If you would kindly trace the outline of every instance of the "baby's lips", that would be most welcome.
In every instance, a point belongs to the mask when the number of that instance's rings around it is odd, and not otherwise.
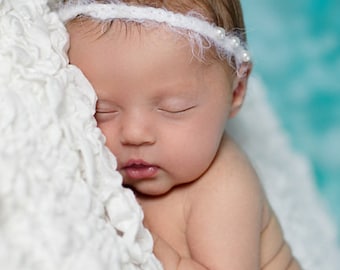
[[[145,179],[152,178],[156,175],[158,171],[158,167],[153,165],[137,164],[133,164],[128,166],[123,167],[123,170],[129,178],[138,180],[141,179]]]

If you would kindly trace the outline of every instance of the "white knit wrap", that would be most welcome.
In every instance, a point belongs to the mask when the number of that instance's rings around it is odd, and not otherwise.
[[[95,111],[96,95],[88,81],[77,68],[68,64],[67,52],[68,36],[66,30],[56,13],[51,13],[45,0],[0,0],[0,255],[0,270],[81,270],[85,269],[98,270],[114,269],[119,270],[160,270],[161,266],[152,253],[152,237],[142,224],[143,214],[132,192],[122,187],[122,178],[116,170],[116,160],[104,144],[104,138],[97,126],[93,115]]]

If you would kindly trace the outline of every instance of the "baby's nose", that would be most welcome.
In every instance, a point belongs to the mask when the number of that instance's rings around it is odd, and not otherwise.
[[[130,114],[125,117],[122,124],[121,132],[120,137],[121,135],[121,143],[125,145],[132,145],[136,146],[152,144],[155,142],[154,125],[149,117],[143,114],[136,112],[137,113]]]

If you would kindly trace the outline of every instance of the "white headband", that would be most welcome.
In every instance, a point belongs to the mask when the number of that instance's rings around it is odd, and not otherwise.
[[[104,20],[121,19],[142,23],[146,21],[154,21],[160,23],[165,23],[172,27],[191,31],[197,33],[213,43],[222,56],[228,60],[233,59],[235,63],[238,75],[242,75],[244,71],[240,70],[243,63],[247,63],[251,61],[249,53],[236,35],[225,31],[223,28],[215,26],[204,20],[199,18],[193,14],[184,15],[179,13],[175,13],[164,9],[142,6],[136,6],[130,5],[117,1],[107,4],[93,3],[80,3],[76,1],[76,5],[72,3],[66,4],[59,8],[59,15],[62,21],[66,22],[73,19],[79,15],[89,16],[95,19]]]

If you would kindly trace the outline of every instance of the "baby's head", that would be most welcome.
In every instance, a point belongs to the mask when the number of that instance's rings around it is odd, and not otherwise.
[[[61,17],[66,21],[70,36],[69,58],[71,63],[79,67],[92,84],[98,96],[96,119],[107,140],[106,144],[117,158],[119,170],[123,176],[125,184],[144,194],[151,195],[162,195],[175,186],[196,180],[209,168],[219,148],[226,121],[236,113],[242,104],[251,64],[248,54],[244,46],[246,40],[241,9],[239,1],[193,0],[158,0],[112,1],[73,1],[60,12]]]

